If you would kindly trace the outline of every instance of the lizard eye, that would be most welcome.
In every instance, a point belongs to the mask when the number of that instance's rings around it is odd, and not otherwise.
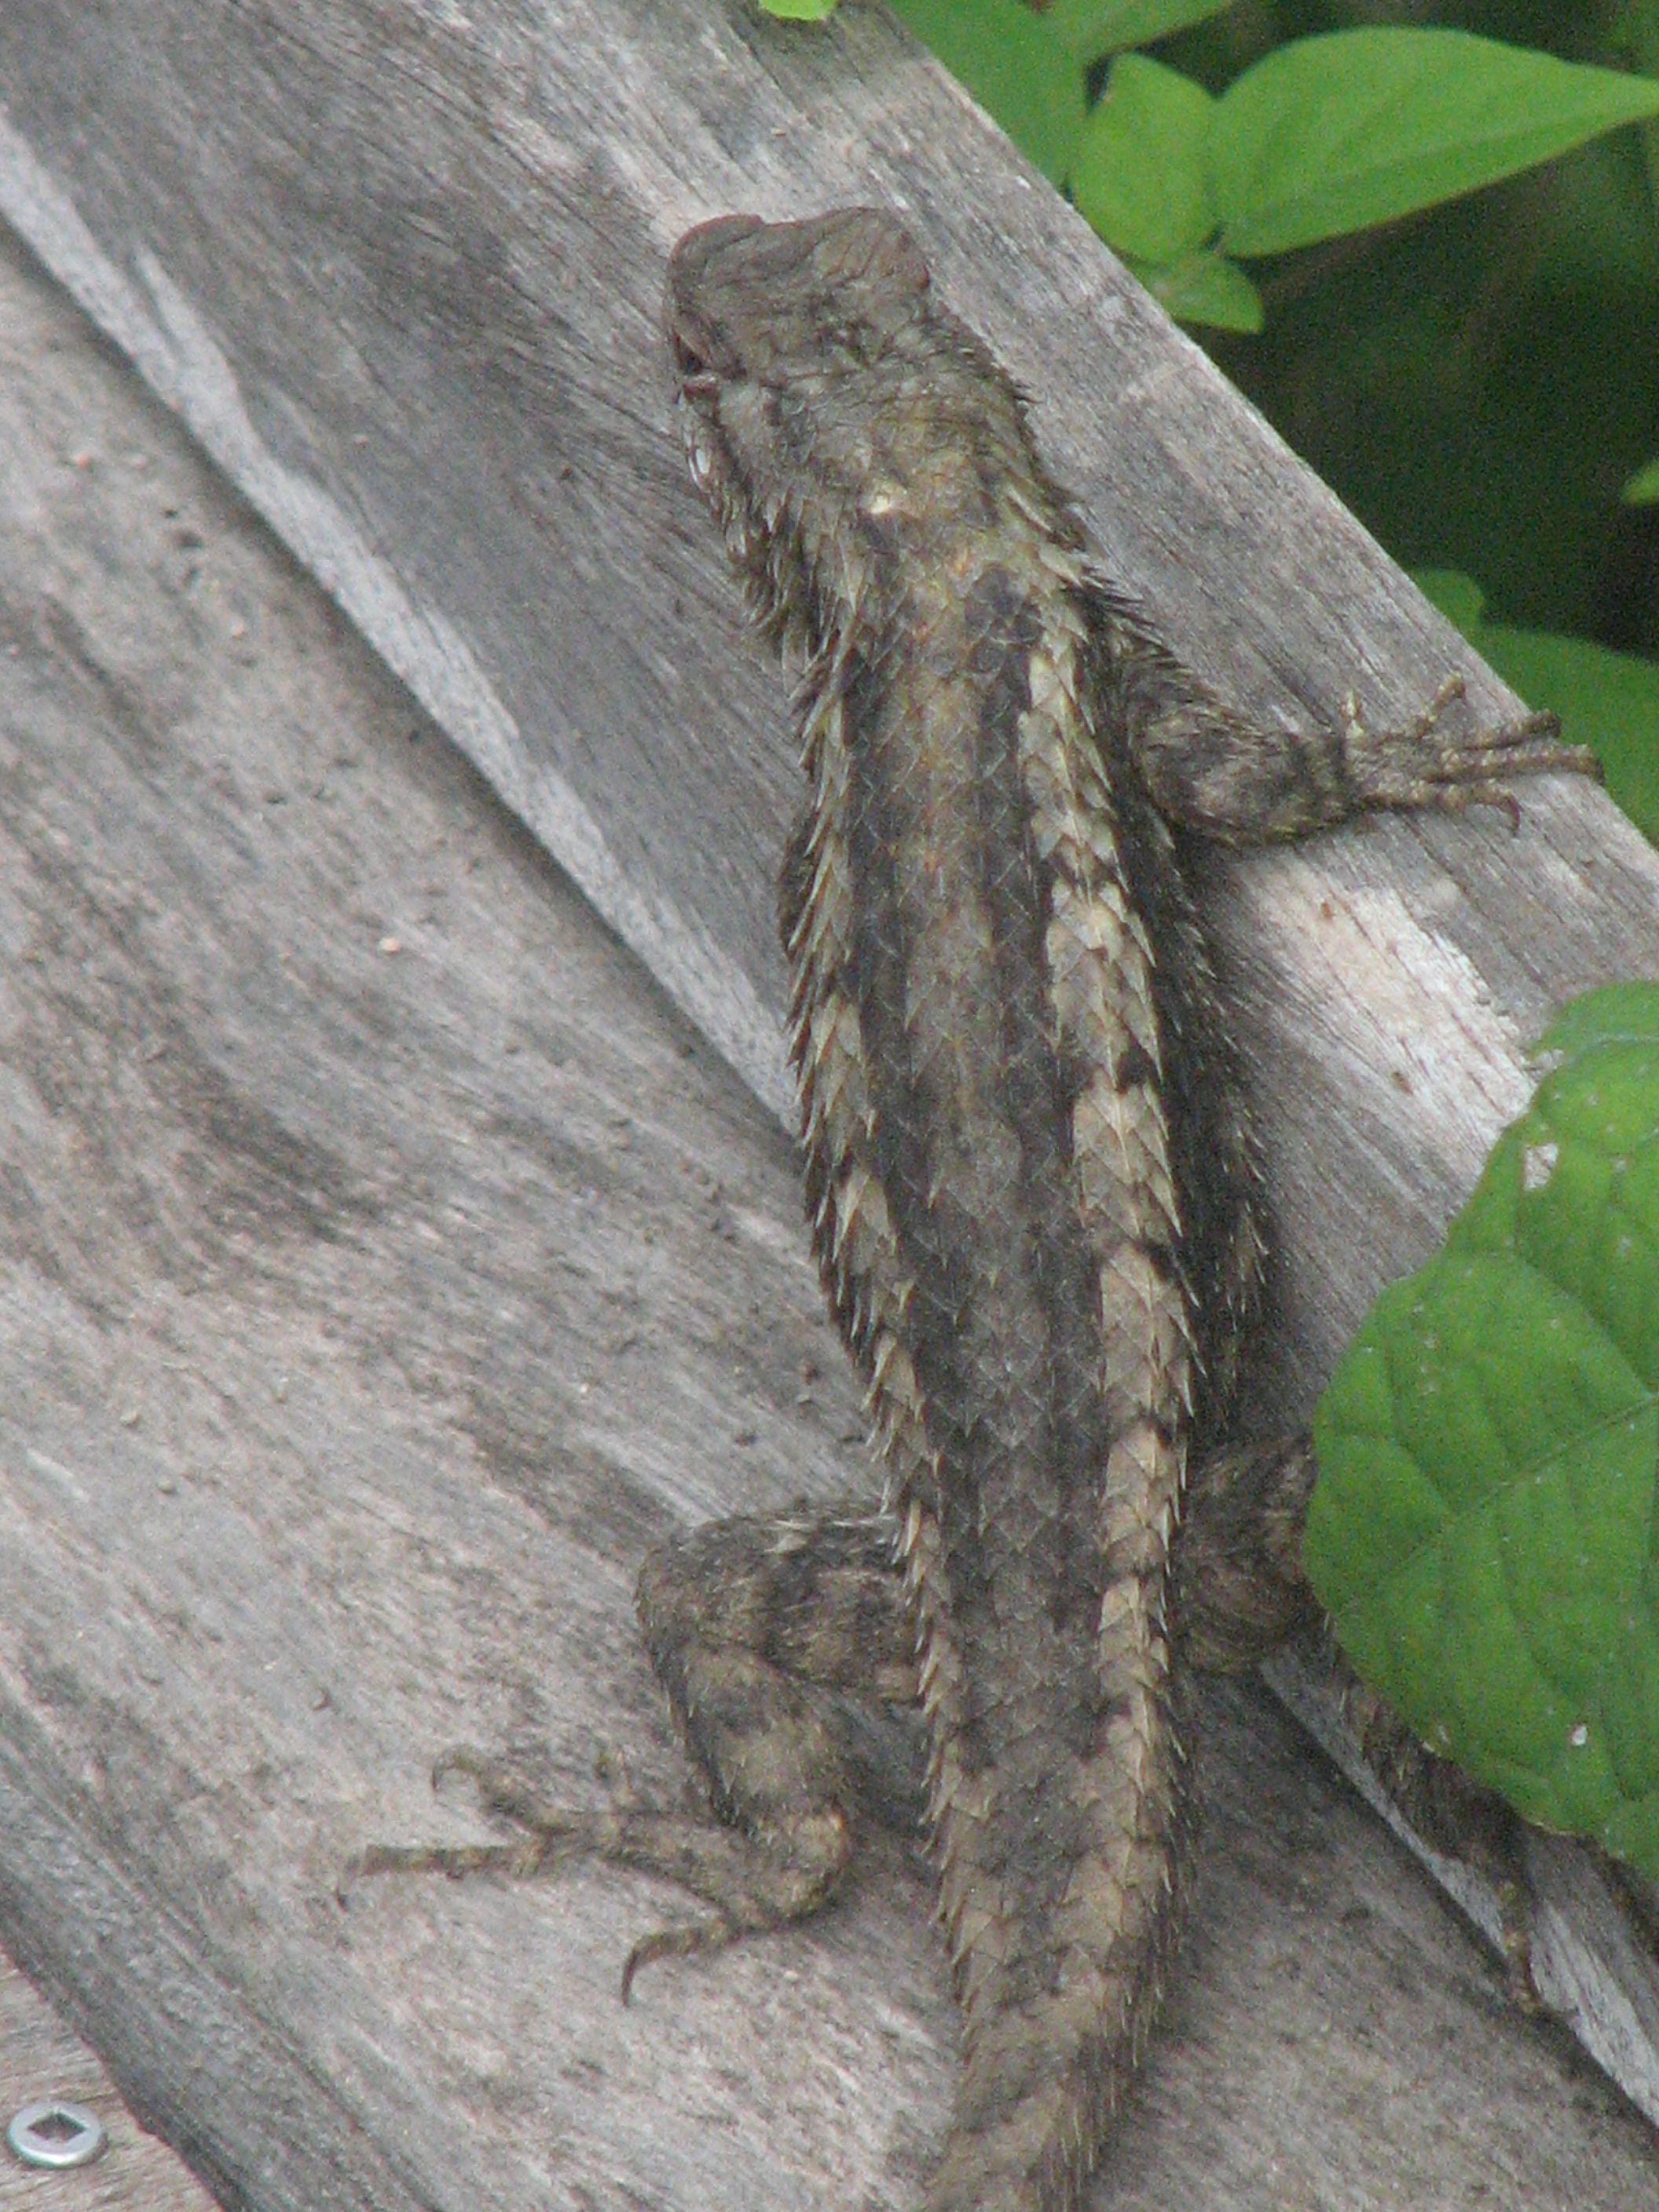
[[[667,336],[675,371],[683,390],[689,395],[702,395],[714,390],[720,379],[722,355],[730,355],[730,347],[722,345],[718,331],[705,327],[702,319],[682,311],[672,319]],[[728,359],[724,364],[727,373],[737,365]]]
[[[707,362],[677,333],[672,337],[672,350],[676,377],[683,395],[690,398],[707,395],[716,391],[719,377]]]

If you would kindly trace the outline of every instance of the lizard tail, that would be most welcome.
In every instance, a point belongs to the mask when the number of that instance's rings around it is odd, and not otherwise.
[[[945,1565],[938,1524],[915,1512],[906,1517],[908,1567],[923,1622],[923,1683],[936,1748],[931,1803],[943,1919],[965,2022],[964,2067],[951,2133],[928,2198],[928,2212],[1057,2212],[1074,2205],[1139,2058],[1176,1938],[1188,1818],[1182,1747],[1158,1606],[1160,1577],[1128,1575],[1109,1589],[1097,1649],[1096,1696],[1079,1700],[1075,1670],[1017,1597],[1003,1607],[963,1605]],[[1000,1698],[996,1761],[975,1768],[963,1755],[975,1732],[960,1722],[987,1701],[974,1678],[1009,1679],[975,1644],[976,1615],[998,1610],[1028,1614],[1015,1629],[1030,1660],[1018,1695]]]

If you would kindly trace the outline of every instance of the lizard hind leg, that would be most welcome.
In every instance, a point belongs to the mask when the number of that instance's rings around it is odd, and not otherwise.
[[[859,1826],[868,1820],[915,1832],[922,1816],[925,1765],[914,1641],[890,1516],[872,1511],[815,1520],[799,1514],[726,1520],[650,1553],[641,1571],[636,1599],[647,1650],[689,1752],[707,1778],[720,1829],[710,1831],[733,1855],[716,1887],[701,1858],[697,1874],[668,1871],[715,1905],[732,1938],[798,1921],[833,1901],[853,1861]],[[636,1962],[683,1948],[671,1929],[635,1953]]]
[[[1300,1570],[1301,1537],[1316,1473],[1310,1439],[1304,1433],[1266,1443],[1232,1443],[1197,1458],[1191,1473],[1176,1563],[1174,1607],[1180,1642],[1190,1662],[1207,1672],[1236,1673],[1269,1656],[1286,1638],[1319,1626],[1323,1613]],[[1501,1798],[1428,1749],[1338,1656],[1334,1673],[1346,1719],[1377,1782],[1423,1845],[1459,1862],[1486,1882],[1498,1912],[1497,1939],[1512,2002],[1528,2013],[1540,2009],[1531,1966],[1533,1923],[1522,1820]]]
[[[652,1806],[636,1796],[623,1774],[607,1772],[611,1802],[598,1811],[550,1804],[504,1763],[469,1750],[440,1760],[434,1780],[459,1771],[475,1781],[485,1809],[518,1827],[519,1838],[495,1844],[371,1847],[353,1865],[352,1875],[407,1872],[545,1875],[589,1858],[653,1875],[685,1889],[710,1909],[692,1920],[654,1929],[632,1947],[621,1978],[624,2002],[640,1967],[659,1958],[702,1954],[809,1917],[835,1899],[852,1860],[860,1818],[914,1827],[921,1815],[923,1764],[921,1733],[894,1713],[915,1699],[915,1664],[890,1521],[874,1513],[815,1522],[798,1516],[720,1522],[652,1552],[641,1574],[637,1601],[647,1647],[688,1748],[708,1779],[714,1814]]]

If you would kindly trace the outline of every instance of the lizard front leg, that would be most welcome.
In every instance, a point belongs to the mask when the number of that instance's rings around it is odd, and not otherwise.
[[[1115,703],[1138,774],[1155,805],[1169,823],[1223,844],[1249,845],[1305,837],[1372,811],[1457,811],[1473,805],[1497,806],[1518,823],[1514,781],[1540,773],[1601,774],[1589,749],[1562,742],[1555,716],[1532,712],[1500,725],[1455,724],[1450,711],[1466,695],[1463,678],[1449,675],[1420,714],[1397,727],[1373,728],[1362,717],[1353,694],[1344,699],[1336,724],[1312,732],[1249,721],[1222,703],[1150,632],[1140,610],[1107,582],[1096,580],[1090,596],[1096,613],[1097,675],[1104,697]]]

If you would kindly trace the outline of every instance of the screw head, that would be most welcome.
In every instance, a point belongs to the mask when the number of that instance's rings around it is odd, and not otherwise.
[[[105,2128],[95,2114],[84,2106],[54,2098],[30,2103],[15,2114],[6,2130],[6,2140],[14,2154],[27,2166],[58,2169],[84,2166],[94,2160],[107,2145]]]

